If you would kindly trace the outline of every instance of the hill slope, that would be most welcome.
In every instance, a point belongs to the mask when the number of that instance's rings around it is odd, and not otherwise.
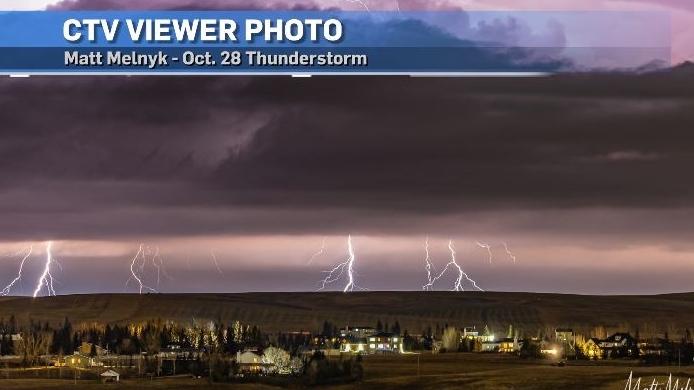
[[[488,325],[498,332],[505,330],[509,325],[529,331],[557,326],[568,326],[587,332],[599,324],[609,330],[633,330],[638,327],[642,334],[668,332],[680,334],[688,327],[694,328],[694,293],[650,296],[590,296],[525,293],[474,292],[423,292],[293,293],[194,294],[103,294],[48,297],[34,299],[26,297],[0,297],[0,317],[7,319],[13,313],[19,322],[26,322],[30,318],[59,325],[67,316],[73,324],[98,322],[111,324],[138,323],[151,319],[171,320],[184,323],[193,319],[200,321],[221,318],[226,324],[239,319],[244,324],[258,325],[263,332],[310,330],[320,330],[325,320],[337,325],[374,325],[378,320],[391,325],[398,321],[402,328],[416,334],[428,326],[449,324],[460,326],[470,325],[481,326]]]

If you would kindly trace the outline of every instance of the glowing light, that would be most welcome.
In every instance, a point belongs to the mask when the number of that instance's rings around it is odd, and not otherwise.
[[[484,290],[477,286],[476,282],[472,279],[469,276],[463,269],[456,261],[455,252],[452,242],[453,241],[449,241],[449,246],[448,244],[449,249],[451,252],[452,260],[453,264],[457,267],[460,273],[460,275],[465,277],[467,281],[471,283],[473,287],[479,290],[480,291],[484,291]],[[460,277],[459,275],[459,279],[463,279]]]
[[[21,256],[23,255],[17,275],[0,293],[0,295],[5,296],[9,295],[13,287],[17,282],[21,280],[23,271],[23,267],[26,261],[32,254],[33,250],[33,246],[30,246],[14,254],[5,256],[6,257],[10,257]]]
[[[502,242],[506,251],[508,255],[512,260],[515,265],[516,262],[516,258],[514,254],[509,250],[507,244],[504,242]]]
[[[307,265],[310,265],[313,261],[316,258],[322,254],[326,243],[327,237],[324,237],[320,248],[317,252],[313,254],[307,263]]]
[[[492,254],[490,245],[481,243],[480,242],[476,242],[476,245],[482,248],[486,249],[487,252],[489,256],[489,260],[490,266],[492,263]]]
[[[348,279],[347,283],[343,290],[343,292],[353,291],[355,288],[361,290],[368,290],[354,284],[354,266],[355,256],[353,248],[351,234],[348,237],[348,248],[349,256],[347,260],[338,264],[333,269],[324,272],[329,274],[320,282],[321,286],[317,291],[321,291],[325,289],[326,285],[337,281],[346,271]]]
[[[37,286],[33,294],[33,297],[36,298],[45,285],[47,292],[48,296],[55,296],[54,281],[53,277],[51,273],[51,264],[55,262],[52,257],[51,251],[52,243],[53,242],[49,241],[46,247],[46,261],[43,272],[39,278],[37,284]]]
[[[138,275],[135,269],[137,262],[138,258],[142,257],[143,261],[141,262],[139,267],[142,274],[146,260],[144,248],[144,244],[140,244],[138,251],[132,261],[130,265],[131,276],[126,282],[126,288],[131,280],[135,280],[135,281],[139,286],[139,293],[142,294],[144,290],[151,292],[156,292],[156,290],[144,284],[144,283]]]
[[[450,267],[455,267],[458,271],[458,275],[454,283],[454,288],[450,291],[465,291],[463,285],[463,278],[473,285],[473,287],[481,291],[485,291],[477,286],[476,282],[472,279],[469,276],[460,265],[457,263],[455,250],[453,246],[452,240],[449,240],[448,247],[451,253],[451,261],[448,263],[446,265],[439,275],[433,278],[430,284],[433,288],[433,284],[445,274]]]
[[[432,276],[431,270],[432,272],[433,265],[430,260],[429,245],[428,240],[430,239],[427,237],[425,241],[425,247],[426,259],[425,257],[426,264],[425,268],[427,272],[427,276],[428,282],[426,285],[422,286],[423,290],[428,291],[433,291],[433,284],[435,280]]]

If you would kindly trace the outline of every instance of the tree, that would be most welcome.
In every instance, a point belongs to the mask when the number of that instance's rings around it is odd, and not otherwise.
[[[444,330],[442,340],[443,344],[443,348],[447,351],[457,351],[459,346],[460,338],[457,329],[453,327],[448,327]]]
[[[600,340],[604,339],[607,337],[607,333],[603,326],[601,324],[600,326],[596,326],[591,332],[591,336],[592,338],[596,338]]]
[[[400,322],[396,320],[395,323],[392,328],[392,333],[397,334],[395,335],[400,335],[401,328],[399,323]]]
[[[290,370],[292,374],[297,375],[302,374],[304,370],[305,363],[304,360],[297,356],[294,357],[290,359]]]
[[[289,353],[282,349],[274,347],[270,347],[265,350],[263,354],[262,359],[264,363],[269,363],[275,365],[269,371],[282,374],[292,373],[292,362]]]
[[[24,363],[30,366],[35,365],[38,361],[38,357],[46,352],[50,346],[52,341],[53,332],[27,332],[20,334],[19,347],[19,351]]]

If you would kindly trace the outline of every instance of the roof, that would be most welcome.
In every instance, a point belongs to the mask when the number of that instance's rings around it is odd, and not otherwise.
[[[627,339],[628,340],[634,340],[634,338],[628,333],[622,333],[618,332],[608,337],[604,340],[602,341],[613,342],[619,340]]]
[[[108,370],[99,375],[101,375],[103,377],[118,377],[119,375],[119,374],[112,370]]]
[[[377,333],[370,334],[369,337],[396,337],[398,336],[393,333],[389,332],[375,332]]]

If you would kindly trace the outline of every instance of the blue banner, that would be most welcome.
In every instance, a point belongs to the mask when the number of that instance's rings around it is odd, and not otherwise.
[[[398,73],[525,72],[554,72],[569,68],[573,58],[600,58],[610,51],[622,51],[622,57],[657,58],[669,55],[669,46],[647,47],[583,47],[577,48],[510,45],[506,42],[475,39],[454,32],[465,25],[468,14],[451,12],[395,12],[229,11],[41,11],[37,12],[0,12],[0,73],[101,73],[169,73],[254,73],[263,74],[301,72],[306,73]]]

